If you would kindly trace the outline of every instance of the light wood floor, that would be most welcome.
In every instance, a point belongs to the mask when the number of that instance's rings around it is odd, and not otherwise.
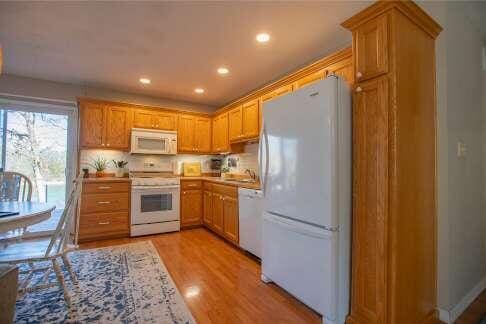
[[[176,233],[164,234],[140,238],[109,240],[83,244],[81,248],[89,248],[121,244],[143,240],[152,240],[168,270],[196,320],[200,323],[321,323],[321,317],[313,311],[278,287],[273,284],[264,284],[260,279],[260,264],[253,258],[203,228],[199,228]]]
[[[458,319],[454,324],[479,324],[479,321],[482,315],[486,314],[486,290],[484,290],[478,297],[466,310]]]

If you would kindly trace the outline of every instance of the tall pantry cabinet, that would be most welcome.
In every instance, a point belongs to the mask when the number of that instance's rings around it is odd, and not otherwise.
[[[413,2],[382,1],[374,4],[341,24],[352,32],[355,81],[353,99],[353,221],[351,309],[347,324],[381,323],[400,324],[437,322],[436,304],[436,129],[435,74],[435,40],[442,28]]]

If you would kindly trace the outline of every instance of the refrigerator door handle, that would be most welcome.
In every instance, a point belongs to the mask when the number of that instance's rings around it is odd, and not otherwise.
[[[264,219],[270,222],[294,232],[313,237],[322,239],[331,238],[335,232],[324,230],[326,229],[318,229],[312,226],[293,221],[277,216],[269,214],[265,214]]]
[[[259,171],[259,176],[261,184],[262,190],[263,195],[264,195],[266,186],[266,180],[268,172],[268,138],[265,129],[265,124],[263,123],[261,130],[260,136],[259,151],[258,157]],[[263,160],[265,160],[265,172],[263,169]],[[263,155],[264,153],[264,144],[262,143],[265,143],[265,156]]]

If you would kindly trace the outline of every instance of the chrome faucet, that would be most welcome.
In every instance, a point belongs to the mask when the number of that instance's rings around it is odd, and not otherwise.
[[[256,176],[257,178],[255,171],[254,171],[250,169],[246,169],[245,172],[246,173],[250,176],[252,180],[256,181]]]

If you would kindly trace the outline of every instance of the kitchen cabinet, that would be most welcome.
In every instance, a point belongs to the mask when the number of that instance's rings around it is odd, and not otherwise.
[[[215,232],[220,235],[223,235],[224,219],[223,195],[213,192],[212,194],[212,198],[213,220],[212,227],[208,227],[211,229]]]
[[[352,57],[345,59],[333,64],[326,68],[326,71],[327,75],[332,74],[342,78],[350,85],[354,84],[354,74],[352,62]]]
[[[181,181],[180,211],[181,227],[196,226],[202,224],[203,208],[202,194],[201,185],[201,181],[193,181]]]
[[[228,196],[223,196],[223,235],[229,240],[235,243],[238,243],[239,235],[239,230],[238,207],[238,199]]]
[[[127,181],[103,181],[99,181],[87,182],[83,183],[80,211],[79,230],[79,238],[80,242],[119,237],[127,237],[129,233],[130,188],[130,183]]]
[[[326,77],[327,70],[322,69],[303,77],[299,80],[295,81],[293,85],[295,90],[314,83]]]
[[[228,112],[229,118],[229,138],[230,142],[235,142],[244,141],[258,137],[259,133],[259,100],[257,99],[248,102],[231,110]]]
[[[353,180],[351,305],[346,324],[368,323],[372,324],[385,323],[401,324],[412,323],[438,323],[436,307],[437,255],[436,166],[435,40],[442,28],[414,3],[398,2],[378,2],[344,22],[343,26],[353,33],[353,55],[356,75],[353,98]]]
[[[284,95],[293,91],[294,89],[294,85],[292,84],[289,84],[282,86],[264,95],[263,95],[261,99],[263,103],[270,100],[274,99],[280,96]]]
[[[203,193],[203,222],[205,226],[212,227],[213,225],[213,219],[212,198],[212,194],[211,190],[204,190]]]
[[[230,151],[228,135],[228,114],[229,113],[225,112],[214,117],[212,123],[213,132],[212,135],[212,144],[213,152],[217,153],[226,152]]]
[[[243,116],[242,115],[242,107],[240,106],[238,107],[233,109],[228,112],[228,127],[229,141],[232,142],[236,141],[241,140],[243,136],[242,123]]]
[[[101,103],[87,102],[81,102],[80,107],[80,147],[86,149],[108,148],[113,149],[128,150],[130,142],[130,131],[132,123],[132,111],[127,107],[120,107]]]
[[[194,115],[180,114],[178,122],[178,151],[184,152],[201,153],[209,153],[211,150],[211,121],[209,118],[196,116]]]
[[[130,143],[131,119],[131,112],[130,108],[113,106],[108,106],[106,109],[107,118],[106,119],[106,127],[105,144],[107,148],[116,149],[128,150]]]
[[[159,112],[155,110],[143,109],[135,109],[134,113],[133,122],[133,127],[151,129],[166,130],[173,131],[177,129],[177,114],[169,112]]]
[[[381,15],[379,18],[373,19],[361,25],[353,33],[353,40],[356,47],[355,55],[356,81],[362,81],[382,74],[387,73],[388,69],[388,15]]]

